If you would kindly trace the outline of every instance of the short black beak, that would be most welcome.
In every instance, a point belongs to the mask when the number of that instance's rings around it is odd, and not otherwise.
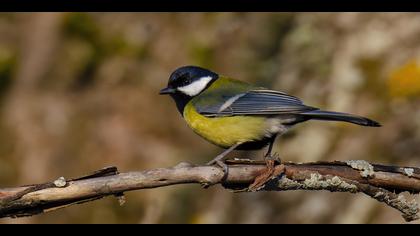
[[[175,93],[176,90],[172,88],[168,87],[166,88],[165,88],[161,90],[160,91],[159,93],[160,95],[171,94]]]

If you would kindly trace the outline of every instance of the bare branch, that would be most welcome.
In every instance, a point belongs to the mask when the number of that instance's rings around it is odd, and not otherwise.
[[[330,162],[302,163],[304,164],[288,163],[279,164],[274,161],[263,162],[244,160],[227,161],[229,172],[225,180],[223,171],[219,168],[214,166],[196,166],[183,162],[172,168],[161,168],[152,170],[122,173],[118,173],[115,167],[106,168],[89,175],[74,179],[66,180],[62,177],[50,183],[12,188],[0,189],[0,217],[15,217],[28,216],[54,210],[76,204],[99,199],[106,196],[113,195],[117,196],[121,204],[125,201],[123,192],[141,189],[154,188],[178,184],[198,183],[206,187],[216,184],[220,184],[227,189],[238,191],[274,191],[297,190],[325,190],[336,192],[364,193],[400,211],[407,222],[418,219],[419,208],[415,201],[408,201],[399,193],[407,191],[412,194],[420,193],[420,169],[412,167],[402,167],[370,164],[364,161]]]

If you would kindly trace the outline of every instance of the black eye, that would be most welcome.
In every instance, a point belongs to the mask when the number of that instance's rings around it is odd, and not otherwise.
[[[181,85],[185,86],[186,85],[190,84],[192,81],[188,73],[186,74],[184,74],[181,76],[179,82],[180,80]]]

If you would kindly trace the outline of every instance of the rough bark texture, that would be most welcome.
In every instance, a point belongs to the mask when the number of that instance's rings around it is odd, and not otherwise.
[[[406,191],[412,194],[420,193],[420,169],[412,167],[401,167],[371,164],[365,161],[329,162],[303,163],[304,164],[290,163],[279,164],[272,160],[266,163],[243,160],[227,161],[229,168],[229,173],[224,179],[224,173],[220,168],[212,166],[196,166],[183,162],[172,168],[162,168],[151,170],[119,173],[115,167],[105,168],[90,175],[68,180],[62,177],[49,183],[11,188],[0,189],[0,217],[15,217],[28,216],[53,210],[75,204],[98,199],[111,195],[116,195],[122,205],[125,201],[123,193],[127,191],[150,188],[154,188],[178,184],[198,183],[206,187],[220,183],[224,188],[242,192],[251,191],[318,190],[325,190],[336,192],[364,193],[400,211],[407,222],[418,219],[419,208],[414,200],[408,201],[400,193]]]

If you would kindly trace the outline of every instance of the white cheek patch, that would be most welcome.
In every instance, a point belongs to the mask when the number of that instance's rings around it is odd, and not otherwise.
[[[204,90],[209,82],[213,79],[211,78],[213,77],[207,76],[199,79],[188,85],[182,87],[178,87],[177,90],[189,96],[194,96],[198,94]]]

